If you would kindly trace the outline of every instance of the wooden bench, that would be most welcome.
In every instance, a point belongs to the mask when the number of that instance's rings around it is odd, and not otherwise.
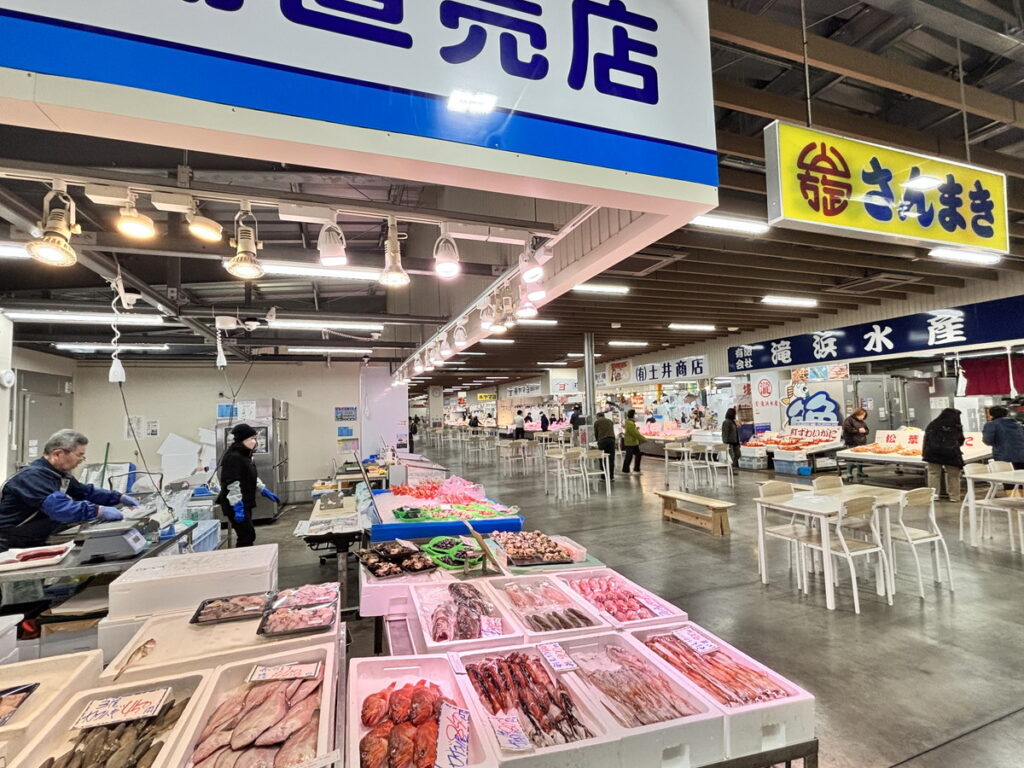
[[[663,499],[663,518],[693,525],[709,531],[713,536],[729,535],[731,531],[728,515],[728,510],[736,505],[735,504],[684,492],[672,491],[655,491],[655,494]],[[680,505],[681,502],[703,509],[691,509]]]

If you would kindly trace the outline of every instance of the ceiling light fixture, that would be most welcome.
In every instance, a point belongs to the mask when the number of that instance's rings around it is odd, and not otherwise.
[[[487,331],[492,330],[495,318],[495,312],[492,305],[489,301],[479,308],[480,324],[481,329]]]
[[[762,303],[772,305],[811,308],[818,306],[818,301],[814,299],[781,296],[775,295],[767,295],[762,298]]]
[[[558,325],[558,320],[553,319],[531,318],[527,318],[525,319],[520,319],[520,324],[526,326],[554,326]]]
[[[378,282],[387,287],[406,287],[410,282],[409,276],[402,266],[400,245],[398,237],[397,224],[395,217],[388,217],[388,229],[385,247],[385,265]]]
[[[414,372],[418,374],[423,372],[425,369],[422,360],[420,356],[416,356],[413,361],[413,368]]]
[[[601,294],[622,295],[628,294],[631,289],[627,286],[621,285],[594,283],[583,283],[573,287],[571,290],[575,292]]]
[[[765,222],[741,218],[709,214],[696,216],[690,223],[697,226],[745,234],[761,235],[767,233],[771,227]]]
[[[526,298],[535,303],[543,301],[547,296],[547,292],[545,288],[538,284],[526,286]]]
[[[265,275],[272,275],[335,279],[358,280],[370,282],[379,282],[381,275],[381,270],[376,268],[352,267],[333,267],[295,262],[266,262],[262,264]]]
[[[434,263],[434,272],[440,279],[447,280],[455,278],[461,271],[460,257],[457,244],[450,235],[447,223],[441,223],[440,228],[440,235],[435,243],[433,251]]]
[[[320,263],[325,267],[336,267],[345,266],[348,262],[346,248],[347,244],[343,231],[335,221],[322,226],[318,238],[317,246]]]
[[[442,358],[447,359],[453,355],[453,350],[449,343],[447,333],[442,333],[439,349]]]
[[[116,223],[116,227],[123,235],[136,239],[148,239],[154,237],[157,232],[152,218],[139,212],[136,207],[136,195],[130,191],[125,207],[121,208],[119,217]]]
[[[119,352],[130,351],[169,351],[170,347],[166,344],[129,343],[116,345],[109,343],[84,343],[62,342],[53,344],[53,347],[59,350],[87,353],[112,351],[116,348]]]
[[[264,270],[257,257],[257,251],[262,249],[263,245],[258,239],[257,220],[252,213],[249,201],[244,201],[235,217],[235,235],[229,244],[236,249],[236,255],[228,262],[226,269],[232,276],[245,280],[257,279],[263,276]]]
[[[648,342],[630,341],[620,341],[615,340],[607,342],[608,346],[617,347],[645,347],[649,346]]]
[[[338,347],[288,347],[287,352],[293,354],[328,355],[334,354],[357,355],[371,355],[373,352],[372,348]]]
[[[486,345],[497,345],[501,344],[504,345],[513,344],[516,342],[512,339],[499,339],[489,338],[487,339],[481,339],[479,343]]]
[[[544,275],[544,269],[537,256],[537,254],[533,248],[526,246],[521,253],[519,257],[520,277],[523,283],[536,283],[543,279]]]
[[[27,243],[25,247],[30,257],[42,263],[57,267],[66,267],[74,265],[77,261],[77,253],[69,241],[72,235],[81,233],[81,228],[76,222],[76,207],[74,201],[66,192],[66,187],[61,183],[55,183],[53,189],[45,196],[43,204],[43,220],[37,223],[43,234]],[[54,206],[55,201],[59,202],[61,206]]]
[[[0,243],[0,258],[19,259],[26,259],[31,258],[24,244],[10,243]]]
[[[961,250],[953,248],[943,248],[934,248],[929,251],[929,256],[943,260],[982,266],[991,266],[1001,262],[1002,256],[998,254],[975,251]]]
[[[25,322],[63,324],[108,325],[116,321],[120,325],[144,326],[164,324],[165,318],[161,315],[148,315],[125,313],[90,313],[86,312],[78,313],[55,311],[33,310],[3,310],[4,316],[15,322]]]
[[[325,330],[381,331],[384,329],[384,323],[346,321],[333,321],[293,318],[275,318],[268,321],[268,326],[273,329],[310,330],[320,331]]]
[[[557,362],[538,362],[537,365],[540,366],[550,367],[557,366],[567,366],[569,362],[563,361]]]
[[[716,325],[680,323],[670,323],[668,327],[670,330],[687,331],[701,331],[712,332],[716,330]]]
[[[468,346],[468,338],[465,326],[460,324],[456,326],[452,334],[452,342],[456,350],[460,350]]]
[[[573,358],[584,358],[586,354],[582,353],[568,353],[566,357]],[[598,358],[602,356],[600,353],[596,353],[593,357]]]
[[[530,320],[536,318],[539,313],[537,308],[532,302],[525,298],[524,297],[521,301],[519,306],[516,311],[516,316],[522,320]]]
[[[436,366],[443,366],[445,361],[437,345],[433,345],[428,351],[429,359],[432,364]]]
[[[189,232],[198,239],[207,242],[221,242],[223,235],[223,227],[217,222],[209,217],[205,217],[199,214],[197,206],[193,202],[193,209],[185,214]]]

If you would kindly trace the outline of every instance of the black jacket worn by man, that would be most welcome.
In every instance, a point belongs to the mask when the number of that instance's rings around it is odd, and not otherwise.
[[[858,419],[851,415],[845,419],[842,425],[842,431],[844,444],[849,447],[861,446],[867,444],[867,432],[860,432],[861,428],[867,430],[867,424],[862,420]]]
[[[964,462],[961,447],[966,441],[961,424],[952,425],[937,423],[937,419],[926,427],[922,449],[922,458],[924,462],[947,466],[964,467]]]
[[[115,506],[121,502],[121,493],[81,483],[70,474],[54,468],[45,457],[40,457],[23,468],[4,483],[0,497],[0,552],[10,548],[23,548],[43,545],[48,537],[67,525],[96,519],[99,506]]]
[[[256,504],[256,498],[258,478],[256,466],[252,459],[253,451],[249,449],[239,442],[232,445],[226,452],[221,463],[221,490],[217,500],[224,510],[225,506],[230,509],[227,498],[231,485],[237,481],[242,498],[243,507],[247,517],[251,517],[252,511]],[[225,510],[225,514],[230,518],[231,514]]]

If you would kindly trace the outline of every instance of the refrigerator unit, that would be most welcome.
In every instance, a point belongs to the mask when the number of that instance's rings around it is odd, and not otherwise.
[[[216,424],[217,456],[221,457],[232,442],[231,428],[238,423],[247,423],[256,430],[258,443],[253,455],[259,478],[286,502],[285,493],[288,471],[288,403],[277,399],[266,398],[235,403],[234,407],[229,403],[219,404]],[[255,521],[275,519],[284,507],[262,499],[257,504],[253,517]]]

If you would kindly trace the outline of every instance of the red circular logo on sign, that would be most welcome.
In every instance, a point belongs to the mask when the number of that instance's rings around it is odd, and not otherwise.
[[[770,380],[765,379],[761,379],[758,383],[758,392],[761,397],[769,397],[772,393],[772,384]]]

